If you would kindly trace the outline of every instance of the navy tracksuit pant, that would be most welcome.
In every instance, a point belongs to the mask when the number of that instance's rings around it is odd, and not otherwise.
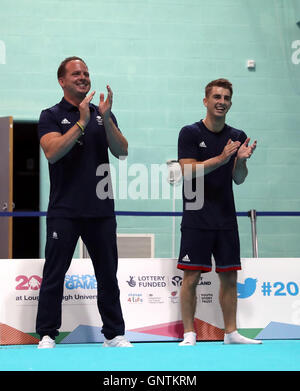
[[[76,219],[60,218],[47,218],[47,239],[45,253],[45,263],[43,273],[43,278],[40,291],[36,324],[36,330],[42,339],[43,335],[48,335],[53,339],[59,334],[58,330],[61,326],[62,306],[62,301],[65,275],[70,265],[80,235],[86,246],[92,261],[98,288],[97,304],[103,324],[102,332],[107,339],[111,339],[118,335],[124,335],[125,329],[120,302],[120,293],[116,276],[118,263],[118,258],[116,240],[116,221],[114,216],[106,218],[80,218]]]

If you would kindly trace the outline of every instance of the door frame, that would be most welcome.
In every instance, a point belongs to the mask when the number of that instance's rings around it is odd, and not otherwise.
[[[8,157],[7,161],[8,173],[8,183],[6,181],[5,187],[8,184],[8,189],[7,200],[1,200],[3,204],[1,204],[1,211],[12,212],[14,207],[13,204],[13,116],[8,116],[6,117],[0,117],[1,120],[6,120],[8,127],[8,137],[6,138],[8,145],[3,145],[3,148],[8,148]],[[13,238],[13,217],[9,216],[7,217],[0,217],[2,219],[7,219],[8,242],[4,255],[7,255],[7,258],[12,258],[13,248],[12,244]],[[7,208],[4,207],[4,203],[5,201],[7,204]]]

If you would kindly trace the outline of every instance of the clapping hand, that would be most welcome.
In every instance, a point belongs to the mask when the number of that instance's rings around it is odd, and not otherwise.
[[[107,97],[104,101],[104,93],[100,93],[99,112],[103,120],[111,118],[110,117],[112,104],[113,98],[113,93],[109,85],[106,86],[108,92]]]
[[[256,148],[257,143],[256,139],[251,146],[250,144],[249,146],[250,138],[247,138],[243,144],[240,147],[237,154],[237,158],[241,160],[245,160],[250,158]]]

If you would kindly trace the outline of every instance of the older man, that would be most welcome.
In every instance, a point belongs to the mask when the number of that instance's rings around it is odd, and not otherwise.
[[[87,248],[93,264],[98,288],[98,306],[103,324],[102,331],[105,337],[104,347],[129,347],[133,346],[124,337],[125,327],[120,303],[118,282],[116,276],[118,259],[116,241],[116,224],[113,198],[99,195],[96,191],[97,184],[102,180],[109,181],[109,172],[107,177],[96,176],[96,170],[100,165],[109,163],[108,149],[117,158],[127,155],[128,142],[118,128],[117,120],[111,111],[113,94],[109,86],[107,86],[107,98],[101,93],[98,107],[91,103],[96,91],[89,93],[91,86],[90,75],[86,64],[80,57],[69,57],[62,62],[57,73],[58,81],[64,93],[62,100],[54,106],[41,112],[38,128],[41,146],[49,163],[50,185],[50,194],[47,218],[47,237],[43,278],[40,292],[36,326],[37,332],[41,338],[39,348],[55,348],[55,338],[61,325],[61,307],[65,274],[69,268],[76,245],[80,235]]]

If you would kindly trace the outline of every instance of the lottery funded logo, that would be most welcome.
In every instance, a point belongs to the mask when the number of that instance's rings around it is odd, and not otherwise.
[[[167,287],[166,276],[160,275],[140,275],[138,276],[129,276],[129,277],[126,281],[128,285],[132,288],[163,288]]]

